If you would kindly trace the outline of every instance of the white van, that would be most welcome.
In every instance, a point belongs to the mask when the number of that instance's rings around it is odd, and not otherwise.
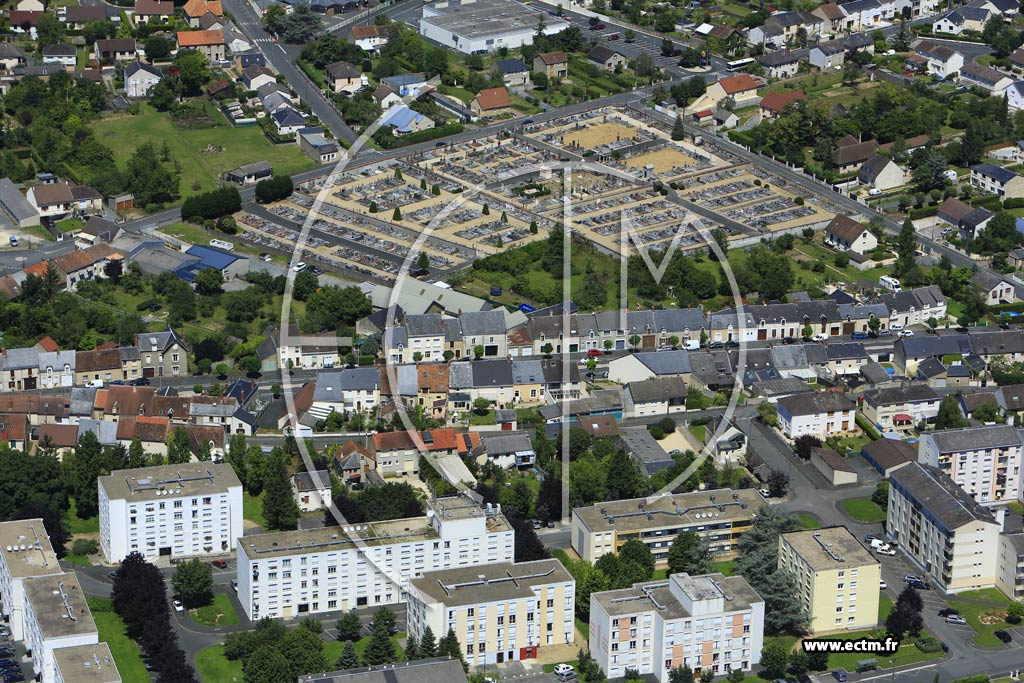
[[[891,292],[901,292],[901,285],[898,279],[888,276],[882,276],[879,280],[880,284]]]
[[[700,340],[687,340],[683,342],[682,346],[685,350],[690,351],[695,351],[700,349]]]
[[[103,380],[96,379],[90,381],[86,384],[86,388],[97,388],[95,389],[103,388],[104,384]]]

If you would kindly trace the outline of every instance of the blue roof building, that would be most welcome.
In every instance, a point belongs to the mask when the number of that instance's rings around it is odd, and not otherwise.
[[[390,126],[396,136],[433,128],[434,124],[432,119],[403,105],[390,107],[385,114],[382,125]]]
[[[190,283],[194,282],[199,272],[208,269],[215,269],[221,272],[225,280],[248,272],[248,259],[217,248],[200,245],[194,245],[184,252],[195,259],[182,265],[175,270],[175,274],[182,279]]]

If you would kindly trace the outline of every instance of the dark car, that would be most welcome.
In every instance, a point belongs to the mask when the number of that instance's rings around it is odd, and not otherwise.
[[[730,340],[725,342],[724,343],[725,348],[739,348],[740,344],[736,341],[734,340]]]
[[[851,340],[862,340],[870,338],[867,332],[858,331],[851,334]]]
[[[214,567],[224,569],[222,568],[227,568],[228,564],[225,560],[213,560],[210,564]]]
[[[709,350],[720,349],[724,348],[724,343],[719,341],[715,341],[707,344],[707,347]]]
[[[952,616],[959,615],[958,610],[951,608],[947,607],[939,610],[938,612],[938,616],[943,617],[947,617]]]
[[[1012,637],[1007,631],[1003,630],[995,630],[994,634],[1000,641],[1007,644],[1012,641]]]
[[[929,590],[929,585],[922,581],[914,581],[912,582],[908,582],[909,586],[917,590]]]
[[[106,575],[108,579],[115,580],[117,577],[118,573],[116,570],[110,572]]]
[[[151,383],[151,379],[144,377],[133,379],[128,383],[132,386],[149,386]]]
[[[524,119],[521,123],[524,125],[526,125],[534,123],[534,120],[531,118],[526,118],[528,119]]]
[[[5,674],[3,679],[5,683],[19,683],[26,680],[24,675],[19,671]]]
[[[111,381],[109,384],[112,386],[120,386],[125,385],[125,382],[121,380],[114,380],[116,381]]]
[[[831,672],[833,677],[840,683],[846,683],[848,679],[848,673],[843,669],[836,669]]]
[[[592,26],[593,31],[594,30],[604,30],[607,28],[605,24],[600,22],[598,22]]]
[[[878,537],[877,535],[873,534],[867,534],[864,538],[865,543],[869,543],[873,540],[877,539]]]
[[[788,337],[784,337],[781,342],[785,345],[789,345],[794,344],[797,342],[796,338],[790,336]]]

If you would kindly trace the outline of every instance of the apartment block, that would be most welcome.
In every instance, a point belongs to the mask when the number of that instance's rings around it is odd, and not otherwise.
[[[972,428],[949,430],[922,434],[920,438],[918,461],[938,468],[979,502],[986,503],[1018,500],[1021,490],[1022,436],[1015,427],[1008,425],[991,425]]]
[[[1024,533],[1000,533],[996,570],[996,587],[1011,599],[1020,600],[1024,597]]]
[[[392,604],[406,601],[409,581],[429,571],[509,562],[513,560],[514,532],[498,506],[483,508],[470,499],[461,496],[430,500],[426,516],[365,524],[245,536],[237,547],[237,595],[249,618],[278,617],[288,618],[301,614]]]
[[[611,501],[574,509],[572,514],[571,545],[579,557],[593,563],[604,554],[618,552],[619,547],[628,540],[639,539],[649,547],[659,568],[666,567],[669,548],[678,533],[692,531],[703,537],[717,558],[726,559],[733,556],[738,538],[751,527],[754,514],[767,503],[755,490],[718,489],[678,494],[666,494],[652,498]]]
[[[60,575],[29,578],[24,580],[25,597],[25,648],[30,652],[37,680],[47,683],[57,683],[56,653],[59,649],[86,645],[95,645],[99,642],[97,629],[78,579],[73,573]]]
[[[747,671],[760,661],[764,635],[764,600],[742,577],[711,574],[695,576],[682,573],[669,576],[667,580],[634,584],[630,589],[592,593],[590,604],[589,647],[591,653],[609,678],[623,677],[627,669],[635,669],[642,675],[653,674],[660,683],[668,683],[671,668],[687,665],[697,674],[709,669],[717,675],[736,669]]]
[[[996,511],[1000,519],[980,504],[938,468],[918,463],[911,463],[891,472],[886,531],[889,537],[898,542],[911,561],[933,582],[948,593],[994,586],[996,565],[1002,517],[1006,510],[1001,508]]]
[[[115,471],[98,479],[100,545],[108,562],[118,563],[129,553],[138,552],[148,558],[163,556],[186,557],[225,553],[235,548],[237,539],[243,535],[242,485],[230,465],[204,462]]]
[[[846,527],[829,527],[815,530],[796,531],[780,535],[778,567],[791,573],[797,581],[800,600],[808,616],[812,634],[849,629],[870,628],[877,625],[881,575],[880,564]]]
[[[467,662],[471,667],[538,658],[538,650],[546,646],[572,644],[574,627],[575,581],[558,560],[547,559],[516,564],[504,562],[482,566],[456,568],[426,573],[410,582],[407,608],[408,632],[419,639],[428,626],[434,634],[443,634],[453,629],[462,647]]]
[[[54,651],[55,671],[55,683],[122,683],[122,678],[113,659],[108,645],[104,642],[93,644],[62,648]]]
[[[37,518],[0,523],[0,601],[0,610],[15,640],[25,640],[24,618],[25,612],[24,580],[28,578],[63,574],[41,520]]]

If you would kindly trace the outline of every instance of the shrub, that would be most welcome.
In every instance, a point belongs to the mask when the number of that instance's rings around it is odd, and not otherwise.
[[[91,539],[76,539],[72,546],[72,554],[82,556],[96,554],[98,550],[98,545],[96,541]]]
[[[183,220],[192,221],[196,219],[217,219],[223,216],[237,212],[241,209],[241,199],[237,187],[223,187],[215,190],[190,197],[183,203],[181,211]]]
[[[291,176],[287,175],[282,175],[259,181],[255,187],[255,197],[258,203],[268,203],[286,198],[290,196],[293,190],[293,182]]]

